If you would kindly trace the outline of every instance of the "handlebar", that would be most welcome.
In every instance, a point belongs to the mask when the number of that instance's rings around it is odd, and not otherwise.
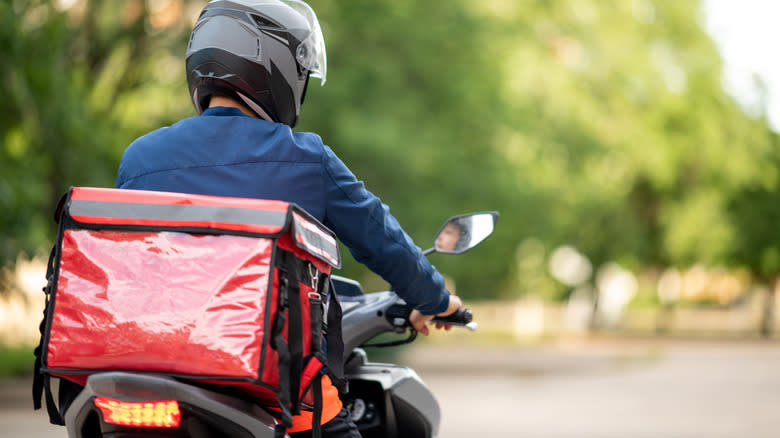
[[[445,317],[435,317],[431,322],[457,326],[462,326],[472,331],[476,330],[478,326],[476,322],[473,322],[473,314],[471,310],[466,308],[461,308],[452,314]]]
[[[343,311],[342,326],[345,349],[345,358],[356,348],[363,346],[389,346],[412,341],[414,339],[411,335],[408,340],[401,342],[389,342],[382,345],[366,343],[380,334],[391,333],[403,334],[411,328],[409,317],[412,310],[408,305],[393,292],[386,291],[356,296],[340,296]],[[460,309],[453,314],[446,317],[435,317],[432,322],[464,327],[472,331],[476,330],[478,326],[473,320],[472,310]]]

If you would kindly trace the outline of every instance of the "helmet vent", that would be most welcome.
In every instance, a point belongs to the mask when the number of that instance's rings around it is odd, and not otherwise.
[[[258,27],[267,28],[278,29],[282,29],[282,27],[266,18],[256,14],[250,14],[255,23]]]

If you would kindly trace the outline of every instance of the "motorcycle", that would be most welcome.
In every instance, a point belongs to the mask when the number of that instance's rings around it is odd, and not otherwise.
[[[64,416],[68,437],[103,437],[124,438],[154,436],[169,437],[209,437],[274,438],[275,417],[241,393],[226,387],[206,385],[164,376],[135,372],[103,372],[91,375],[82,390],[66,410]],[[441,417],[439,406],[434,396],[413,369],[392,364],[369,362],[364,346],[389,347],[413,342],[417,334],[409,322],[411,308],[392,291],[365,294],[359,282],[333,275],[333,285],[343,309],[342,326],[344,342],[345,375],[349,390],[344,400],[363,438],[432,438],[437,436]],[[436,236],[434,246],[423,253],[462,254],[479,244],[492,233],[498,216],[496,212],[484,212],[453,217],[447,221]],[[469,309],[461,309],[451,316],[433,318],[435,323],[478,329]],[[405,339],[374,344],[366,343],[385,333],[409,334]]]

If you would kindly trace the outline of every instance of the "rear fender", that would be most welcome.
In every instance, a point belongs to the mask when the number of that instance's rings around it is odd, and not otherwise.
[[[88,379],[84,388],[74,400],[65,414],[65,420],[68,437],[81,437],[86,429],[95,428],[89,423],[94,421],[96,414],[102,424],[102,419],[93,401],[95,397],[100,396],[126,402],[135,402],[153,400],[178,400],[182,410],[182,428],[187,428],[184,417],[192,418],[194,423],[201,423],[217,429],[226,436],[246,438],[273,438],[274,417],[250,401],[198,387],[167,377],[153,375],[121,372],[108,372],[91,375]]]

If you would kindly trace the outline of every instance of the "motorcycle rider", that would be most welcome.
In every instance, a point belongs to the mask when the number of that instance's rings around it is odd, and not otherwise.
[[[138,138],[125,150],[117,175],[116,186],[120,188],[155,190],[210,195],[270,199],[295,202],[335,232],[356,259],[384,278],[413,309],[410,318],[413,328],[426,335],[430,332],[425,323],[436,315],[447,316],[463,306],[461,301],[446,290],[443,278],[429,262],[378,197],[370,193],[328,146],[316,134],[294,132],[310,76],[317,77],[324,86],[326,78],[326,54],[322,34],[314,11],[302,0],[214,0],[204,8],[192,32],[186,52],[186,69],[190,95],[199,116],[188,118]],[[360,438],[359,434],[326,376],[323,380],[324,394],[322,419],[324,436]],[[290,432],[311,429],[311,418],[304,416],[295,420]]]

